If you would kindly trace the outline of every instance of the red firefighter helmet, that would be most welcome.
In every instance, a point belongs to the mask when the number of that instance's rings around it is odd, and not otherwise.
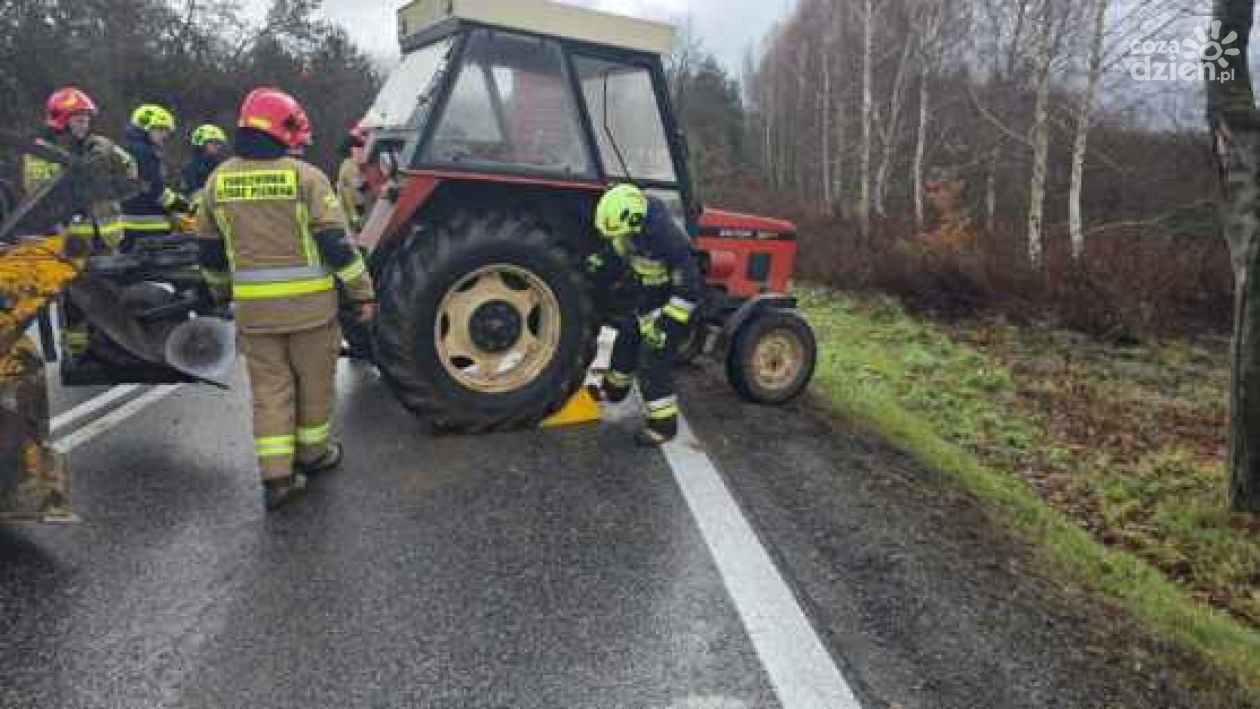
[[[59,132],[65,131],[70,118],[76,114],[87,113],[94,115],[98,112],[97,106],[91,97],[79,89],[72,87],[64,87],[52,93],[46,101],[46,125],[53,130]]]
[[[285,92],[272,88],[259,88],[251,92],[242,103],[238,123],[239,127],[255,129],[267,134],[289,148],[294,148],[311,144],[312,127],[306,112],[298,101]]]

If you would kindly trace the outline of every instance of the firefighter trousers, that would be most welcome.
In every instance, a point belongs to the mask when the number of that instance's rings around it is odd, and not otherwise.
[[[335,403],[335,371],[340,351],[341,335],[338,323],[334,320],[325,325],[296,332],[268,334],[243,333],[242,340],[251,386],[255,447],[263,480],[285,479],[292,475],[295,459],[306,464],[319,459],[328,449],[331,419]]]
[[[646,407],[649,420],[669,420],[677,418],[678,408],[674,387],[673,370],[674,359],[680,346],[679,337],[668,337],[663,348],[646,347],[640,332],[639,319],[632,314],[618,319],[615,324],[617,335],[612,352],[609,371],[605,374],[605,380],[618,388],[629,387],[637,379]]]

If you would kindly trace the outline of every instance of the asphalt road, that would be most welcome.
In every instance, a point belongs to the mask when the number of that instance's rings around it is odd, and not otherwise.
[[[300,503],[265,516],[253,472],[247,403],[239,393],[184,386],[140,409],[131,397],[132,416],[81,440],[71,452],[78,526],[0,526],[0,707],[671,707],[697,709],[803,706],[776,642],[822,643],[823,655],[865,707],[1109,707],[1210,706],[1180,686],[1172,660],[1153,659],[1139,633],[1116,614],[1102,612],[1036,570],[1029,553],[991,527],[970,501],[947,492],[940,479],[860,432],[842,430],[805,402],[777,410],[742,405],[713,372],[691,370],[683,375],[683,408],[702,444],[667,455],[633,447],[627,409],[596,426],[474,437],[438,437],[399,408],[371,369],[345,364],[341,370],[340,434],[348,446],[344,470],[317,480]],[[685,495],[676,458],[706,452],[756,536],[731,548],[728,527],[701,527],[710,510]],[[788,616],[747,605],[761,595],[738,576],[759,542],[804,615],[807,633],[793,635]]]

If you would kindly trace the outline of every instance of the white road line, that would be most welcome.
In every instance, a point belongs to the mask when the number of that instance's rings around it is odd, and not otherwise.
[[[723,579],[727,589],[784,709],[860,709],[861,706],[727,487],[687,423],[680,416],[678,437],[662,449]]]
[[[180,385],[168,385],[157,387],[86,426],[72,432],[53,443],[54,448],[62,453],[67,453],[123,423],[179,390]]]
[[[62,429],[69,428],[74,424],[96,416],[100,411],[115,405],[119,402],[136,394],[141,389],[141,385],[125,385],[114,387],[102,394],[92,398],[59,415],[52,418],[50,424],[53,436],[57,436]]]

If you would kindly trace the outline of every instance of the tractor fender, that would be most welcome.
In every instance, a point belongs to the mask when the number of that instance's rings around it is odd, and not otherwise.
[[[724,354],[728,349],[736,334],[744,324],[765,310],[772,309],[795,309],[797,304],[796,298],[785,294],[777,293],[762,293],[747,300],[741,305],[728,317],[723,325],[718,346],[715,350]]]

